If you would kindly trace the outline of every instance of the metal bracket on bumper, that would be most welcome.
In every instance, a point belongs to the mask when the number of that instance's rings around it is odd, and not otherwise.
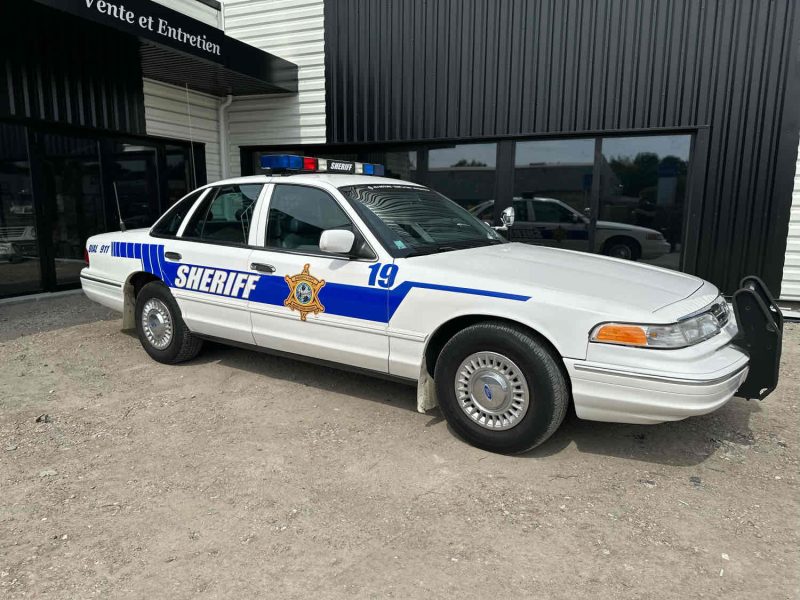
[[[739,331],[733,340],[734,344],[749,355],[749,375],[736,393],[740,397],[763,400],[775,389],[778,383],[783,329],[783,316],[774,299],[763,281],[755,276],[747,276],[741,281],[740,288],[733,294],[732,301]]]

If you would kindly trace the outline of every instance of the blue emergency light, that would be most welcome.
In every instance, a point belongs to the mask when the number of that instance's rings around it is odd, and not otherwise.
[[[347,174],[358,174],[378,176],[383,176],[385,172],[384,166],[379,164],[364,163],[340,160],[281,154],[262,155],[260,160],[262,169],[268,169],[274,173],[293,172],[321,172]]]

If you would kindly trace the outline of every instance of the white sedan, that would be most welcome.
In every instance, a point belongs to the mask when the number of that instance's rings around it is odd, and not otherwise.
[[[589,219],[563,201],[554,198],[534,197],[530,198],[513,198],[513,205],[517,217],[515,226],[508,236],[511,241],[558,247],[566,249],[588,250]],[[633,260],[653,260],[671,252],[671,244],[666,241],[662,233],[656,230],[622,222],[597,220],[595,230],[594,251],[611,257]],[[470,209],[471,213],[482,220],[492,221],[495,200],[487,200]]]
[[[659,423],[707,413],[724,405],[734,394],[763,398],[776,386],[782,319],[761,281],[751,277],[733,299],[736,316],[715,286],[696,277],[618,259],[505,241],[497,232],[448,199],[418,184],[358,173],[381,173],[381,166],[287,156],[263,157],[270,174],[232,179],[204,186],[177,202],[152,228],[95,235],[87,241],[87,267],[81,272],[82,287],[89,298],[123,313],[123,327],[136,329],[145,351],[158,362],[175,363],[195,357],[205,340],[214,340],[391,377],[417,385],[420,412],[438,406],[454,430],[474,445],[496,452],[519,453],[542,443],[559,427],[571,403],[581,419],[630,423]]]

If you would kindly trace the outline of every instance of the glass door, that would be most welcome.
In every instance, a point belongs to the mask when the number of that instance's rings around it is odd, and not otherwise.
[[[42,157],[42,170],[44,178],[44,223],[52,257],[56,286],[60,286],[79,283],[80,270],[84,267],[84,250],[86,239],[92,235],[106,230],[98,143],[96,139],[49,134],[42,134],[40,138],[40,150]]]
[[[35,207],[31,187],[31,174],[27,148],[27,135],[24,127],[0,123],[0,297],[40,291],[42,286],[36,223]]]
[[[150,227],[161,213],[159,186],[159,175],[157,165],[157,150],[155,146],[114,142],[111,153],[104,165],[108,167],[109,198],[112,206],[117,207],[113,188],[115,183],[119,201],[120,216],[128,229]],[[114,223],[120,220],[116,217]]]

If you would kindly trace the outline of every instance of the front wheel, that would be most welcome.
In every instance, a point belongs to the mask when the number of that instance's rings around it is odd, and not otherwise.
[[[565,417],[569,402],[568,386],[555,355],[543,340],[531,332],[500,322],[484,322],[466,328],[451,338],[442,350],[435,367],[435,384],[440,408],[451,427],[469,443],[488,451],[511,454],[523,452],[541,444],[555,432]]]
[[[197,355],[202,347],[203,341],[192,334],[184,322],[177,303],[166,285],[159,281],[154,281],[145,285],[136,297],[135,312],[137,334],[144,349],[154,360],[168,364],[173,364],[189,360]]]

